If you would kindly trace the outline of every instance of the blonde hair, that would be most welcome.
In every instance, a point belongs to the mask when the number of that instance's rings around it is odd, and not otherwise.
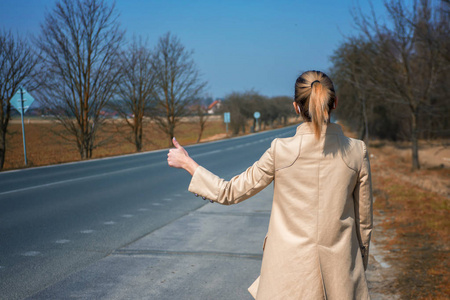
[[[330,112],[336,99],[334,87],[332,82],[326,74],[320,71],[307,71],[298,77],[295,84],[295,101],[300,109],[301,114],[305,122],[311,122],[313,127],[316,138],[319,139],[322,131],[323,124],[329,121],[330,117]]]

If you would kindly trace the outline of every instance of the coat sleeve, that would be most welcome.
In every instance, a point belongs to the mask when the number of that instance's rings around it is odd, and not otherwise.
[[[368,152],[364,143],[362,141],[363,153],[363,160],[358,176],[358,180],[354,192],[355,209],[357,233],[365,270],[367,269],[369,254],[369,248],[373,223],[373,203],[372,190],[370,164]]]
[[[274,148],[277,140],[273,140],[271,147],[262,155],[262,157],[244,172],[234,177],[230,181],[226,181],[204,168],[200,166],[195,171],[188,188],[190,192],[197,194],[215,202],[225,205],[229,205],[238,203],[256,194],[270,184],[274,177]]]

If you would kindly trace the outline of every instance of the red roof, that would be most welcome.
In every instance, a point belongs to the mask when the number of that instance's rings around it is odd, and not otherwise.
[[[208,110],[212,109],[216,104],[220,103],[220,100],[215,100],[215,101],[211,103],[208,107]]]

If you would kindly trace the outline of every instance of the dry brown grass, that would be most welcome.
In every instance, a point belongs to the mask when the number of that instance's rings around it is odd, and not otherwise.
[[[382,236],[373,236],[375,243],[384,247],[390,255],[383,258],[396,269],[390,271],[396,275],[395,282],[389,282],[379,283],[386,289],[382,294],[401,295],[401,299],[450,299],[450,271],[449,264],[450,236],[449,231],[450,227],[449,208],[450,185],[449,148],[442,145],[448,145],[450,141],[434,141],[433,143],[421,141],[419,157],[423,166],[421,170],[412,171],[410,143],[405,142],[397,143],[382,141],[373,141],[370,148],[373,191],[375,201],[374,210],[377,219],[381,220]],[[346,135],[356,138],[356,135],[343,125]]]
[[[430,166],[426,169],[412,172],[410,155],[406,156],[403,147],[397,149],[391,144],[376,144],[371,149],[371,158],[374,195],[376,200],[374,206],[375,214],[383,216],[384,247],[391,254],[386,258],[398,271],[397,279],[392,288],[406,299],[448,299],[450,295],[450,277],[449,260],[450,240],[449,197],[450,169],[439,165],[434,167]],[[434,184],[423,184],[430,182]]]
[[[25,122],[25,127],[27,150],[28,166],[38,166],[76,161],[81,159],[75,144],[67,139],[72,139],[64,131],[61,125],[51,122],[46,122],[31,120],[31,122]],[[93,158],[98,158],[123,154],[135,153],[135,146],[126,138],[131,136],[131,130],[121,122],[117,121],[113,123],[109,122],[99,133],[97,138],[101,146],[97,147],[93,152]],[[23,168],[24,164],[22,137],[20,122],[13,122],[9,125],[7,137],[7,147],[4,170],[10,169]],[[168,147],[168,140],[155,124],[149,122],[145,124],[144,133],[144,142],[143,151],[149,151]],[[192,144],[196,142],[198,135],[198,124],[193,122],[187,122],[180,124],[176,130],[176,134],[177,138],[182,145]],[[225,132],[225,125],[220,121],[215,120],[208,122],[202,137],[206,139]]]
[[[62,126],[52,121],[47,121],[40,119],[27,118],[25,125],[28,165],[29,167],[63,163],[68,162],[79,161],[80,157],[76,145],[71,138],[64,130]],[[135,146],[129,140],[132,130],[121,120],[110,120],[98,133],[98,141],[100,146],[93,150],[93,158],[98,158],[132,153],[136,153]],[[11,122],[8,128],[6,152],[4,170],[23,168],[24,164],[22,137],[20,118]],[[159,128],[153,122],[146,122],[144,129],[143,151],[169,148],[169,140]],[[189,118],[179,124],[175,131],[175,135],[182,146],[196,143],[198,136],[199,126],[195,119]],[[226,127],[220,117],[212,116],[207,122],[201,142],[213,140],[226,137]],[[247,128],[252,125],[250,121]]]

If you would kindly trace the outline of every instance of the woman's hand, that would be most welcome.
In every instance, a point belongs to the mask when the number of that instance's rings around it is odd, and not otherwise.
[[[193,175],[198,166],[198,165],[193,159],[189,157],[188,152],[177,142],[175,138],[172,139],[173,143],[175,147],[175,149],[170,149],[169,151],[167,160],[170,167],[186,169],[184,170],[188,171],[191,175]]]

